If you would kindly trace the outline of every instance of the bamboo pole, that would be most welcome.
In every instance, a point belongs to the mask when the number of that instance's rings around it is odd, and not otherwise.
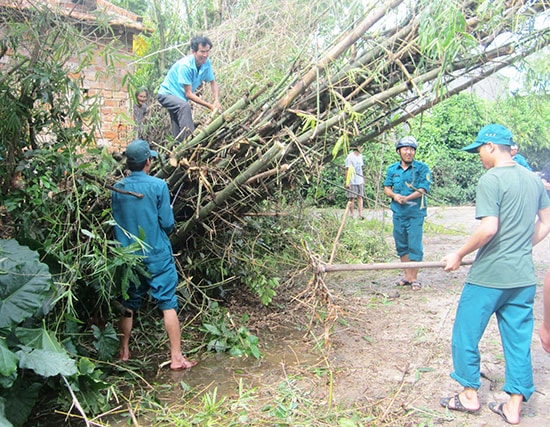
[[[414,117],[456,94],[460,93],[479,82],[492,75],[504,68],[536,51],[537,47],[532,47],[514,55],[506,54],[507,58],[500,59],[499,62],[495,62],[491,67],[487,67],[477,75],[470,77],[465,77],[465,74],[460,74],[446,81],[446,85],[459,80],[464,80],[464,82],[455,86],[440,96],[428,101],[416,108],[411,110],[403,110],[403,113],[396,119],[382,126],[370,126],[374,131],[361,135],[355,142],[361,144],[371,140],[377,136]],[[482,64],[488,63],[500,57],[499,52],[502,54],[503,49],[509,50],[507,46],[484,53],[479,63]],[[544,47],[550,44],[550,39],[547,37],[541,37],[537,44]],[[464,67],[467,62],[463,61],[462,62],[453,64],[453,70]],[[387,116],[384,115],[374,121],[385,120]],[[463,71],[465,73],[472,73],[476,68]],[[484,65],[480,65],[477,69]]]
[[[282,110],[286,108],[301,94],[302,94],[309,85],[318,78],[320,70],[325,70],[329,64],[339,57],[342,53],[352,45],[370,28],[386,15],[388,11],[397,7],[404,0],[392,0],[373,10],[353,29],[344,37],[342,41],[332,48],[320,61],[313,65],[311,69],[301,78],[293,88],[279,103],[278,109]]]
[[[175,156],[178,161],[183,157],[185,151],[198,145],[228,122],[229,122],[234,113],[245,108],[249,103],[249,99],[245,97],[239,100],[233,105],[218,116],[205,128],[203,129],[194,137],[190,141],[183,143],[177,147]]]
[[[319,265],[317,268],[317,273],[323,273],[343,271],[355,271],[378,270],[400,269],[409,268],[444,268],[447,263],[440,261],[422,261],[420,262],[398,262],[382,263],[360,264],[331,264]],[[473,260],[463,260],[460,264],[465,266],[473,264]]]
[[[224,189],[217,193],[213,200],[208,203],[198,211],[198,214],[184,223],[182,227],[177,230],[172,239],[173,244],[183,237],[185,234],[195,222],[203,219],[226,202],[231,196],[245,184],[247,180],[264,170],[274,161],[283,154],[287,146],[279,142],[275,142],[272,147],[263,154],[261,158],[252,163],[247,169],[226,185]]]
[[[329,261],[329,263],[332,263],[336,253],[337,246],[344,228],[347,218],[350,209],[354,202],[353,199],[349,200],[346,206],[337,235],[333,243],[333,246],[331,254]]]
[[[357,24],[355,28],[346,33],[342,40],[333,47],[302,76],[298,78],[290,90],[286,93],[260,122],[260,127],[273,120],[276,115],[290,106],[290,104],[306,91],[309,86],[315,81],[319,79],[319,75],[326,70],[328,66],[332,63],[361,37],[374,25],[391,10],[395,9],[404,0],[390,0],[385,4],[372,10]]]

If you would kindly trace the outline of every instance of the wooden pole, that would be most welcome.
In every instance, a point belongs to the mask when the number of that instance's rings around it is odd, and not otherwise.
[[[323,273],[342,271],[354,271],[377,270],[399,269],[410,268],[441,268],[445,267],[446,263],[439,261],[423,261],[419,262],[400,262],[382,263],[360,264],[334,264],[318,265],[318,272]],[[463,260],[460,265],[471,265],[474,260]]]
[[[333,244],[333,247],[329,261],[329,264],[332,263],[336,253],[337,245],[339,241],[341,235],[346,222],[347,217],[351,207],[354,202],[353,200],[348,200],[348,203],[346,204],[346,208],[343,215],[340,227],[337,233],[337,235]]]

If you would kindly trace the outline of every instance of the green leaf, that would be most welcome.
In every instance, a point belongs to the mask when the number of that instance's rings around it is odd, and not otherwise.
[[[215,326],[210,324],[203,324],[203,328],[212,335],[219,336],[223,335],[219,329]]]
[[[5,402],[6,402],[4,398],[0,397],[0,425],[7,427],[13,427],[13,424],[9,422],[7,418],[5,416]]]
[[[81,357],[79,360],[78,365],[78,369],[81,375],[89,375],[93,373],[95,369],[95,364],[85,357]]]
[[[117,333],[111,324],[109,324],[102,330],[95,325],[92,327],[95,340],[94,342],[94,346],[98,352],[98,358],[101,360],[110,360],[117,351],[119,347],[119,339]]]
[[[37,309],[41,308],[44,300],[50,292],[51,276],[46,265],[40,262],[37,253],[24,246],[20,246],[15,240],[8,240],[0,239],[0,328],[16,325],[33,315]]]
[[[227,342],[223,339],[214,339],[209,342],[208,347],[209,350],[213,350],[217,352],[222,352],[226,351],[228,347]]]
[[[15,334],[24,346],[31,347],[33,348],[61,353],[66,351],[53,335],[51,335],[49,331],[42,329],[16,328]]]
[[[233,347],[229,350],[229,354],[234,357],[240,357],[244,355],[244,351],[240,348],[236,347]]]
[[[7,377],[13,373],[16,372],[18,359],[16,355],[9,349],[4,338],[0,338],[0,374]]]
[[[250,352],[256,359],[260,359],[261,357],[261,353],[256,345],[250,347]]]
[[[19,377],[10,391],[10,395],[6,396],[5,407],[5,414],[7,419],[16,426],[24,426],[27,421],[30,414],[38,399],[39,392],[42,388],[43,384],[36,382],[30,382],[28,378]],[[1,419],[0,416],[0,425],[4,426]]]
[[[249,334],[248,336],[248,340],[251,345],[256,345],[260,342],[259,341],[258,337],[252,334]]]
[[[58,375],[70,376],[74,375],[78,372],[75,361],[69,357],[68,353],[62,353],[51,351],[37,349],[33,349],[28,347],[24,347],[16,353],[19,357],[20,361],[19,364],[21,368],[32,370],[39,375],[46,377],[50,377]]]

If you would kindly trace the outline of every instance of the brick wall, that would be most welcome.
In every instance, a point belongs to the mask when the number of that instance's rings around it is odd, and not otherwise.
[[[99,51],[111,40],[105,39],[97,39],[94,44],[99,52],[94,56],[94,64],[77,74],[70,75],[82,89],[86,91],[90,96],[99,95],[100,101],[100,115],[101,119],[100,130],[95,136],[98,145],[105,146],[114,151],[123,148],[130,142],[133,132],[133,127],[131,122],[132,94],[128,93],[123,81],[125,74],[135,71],[131,68],[133,36],[145,31],[140,17],[130,12],[115,6],[104,0],[87,0],[76,5],[71,0],[37,0],[33,3],[26,0],[0,0],[0,9],[5,8],[22,10],[33,8],[33,4],[40,3],[53,8],[58,13],[76,21],[92,26],[96,19],[93,11],[101,10],[108,15],[117,41],[120,45],[120,62],[114,65],[114,73],[110,72],[107,78],[106,73],[107,67]],[[0,68],[9,61],[9,56],[5,56],[0,64]],[[79,59],[75,58],[73,63],[77,64]]]

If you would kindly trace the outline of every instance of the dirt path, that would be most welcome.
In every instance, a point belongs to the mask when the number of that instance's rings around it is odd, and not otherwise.
[[[402,272],[395,270],[328,273],[324,278],[338,311],[324,313],[328,317],[337,314],[330,331],[316,330],[311,335],[308,320],[290,293],[279,290],[276,308],[259,306],[254,296],[248,304],[241,294],[232,309],[250,314],[252,332],[260,338],[263,359],[233,358],[225,354],[204,354],[197,366],[190,371],[163,374],[156,380],[177,384],[183,381],[194,389],[208,391],[217,388],[218,394],[238,399],[237,386],[242,380],[247,387],[257,388],[255,403],[260,407],[271,404],[281,384],[292,384],[292,393],[299,393],[314,406],[328,408],[328,401],[332,400],[332,407],[349,408],[361,414],[362,419],[372,416],[376,424],[397,427],[442,425],[446,426],[497,427],[507,425],[486,407],[489,401],[504,401],[507,397],[501,390],[504,377],[504,364],[496,322],[492,320],[480,345],[484,378],[480,392],[482,410],[476,415],[448,411],[438,405],[440,397],[454,395],[462,388],[448,376],[452,369],[450,345],[452,326],[459,297],[468,267],[463,267],[448,274],[438,268],[421,270],[419,277],[424,286],[420,292],[397,288],[394,284]],[[430,208],[424,239],[426,261],[439,261],[447,253],[460,246],[477,225],[473,208]],[[550,426],[550,407],[547,396],[550,392],[550,355],[542,350],[537,334],[533,334],[532,347],[536,392],[524,407],[521,427]],[[550,237],[534,249],[539,285],[542,280],[550,258]],[[542,302],[540,285],[535,306],[536,328],[540,325]],[[368,214],[390,223],[388,212],[376,211]],[[175,395],[166,395],[166,401],[178,401],[180,395],[176,388]],[[387,235],[388,243],[393,247],[392,236]]]
[[[331,362],[337,373],[334,379],[334,397],[339,402],[355,402],[366,407],[377,405],[385,410],[386,421],[391,425],[391,416],[400,410],[416,409],[410,425],[419,425],[418,413],[425,413],[426,425],[440,424],[454,426],[502,426],[507,425],[486,407],[489,401],[504,401],[508,397],[501,390],[504,377],[504,363],[496,321],[492,320],[480,345],[483,373],[486,377],[480,390],[482,409],[478,415],[449,412],[439,406],[440,397],[453,395],[462,388],[448,376],[452,368],[450,348],[452,326],[460,292],[468,267],[462,267],[455,272],[446,273],[441,269],[427,269],[420,272],[419,278],[425,287],[417,293],[406,289],[397,291],[394,283],[399,276],[400,271],[329,273],[325,283],[341,297],[339,302],[344,311],[332,335]],[[431,208],[427,220],[433,229],[447,232],[427,232],[424,239],[426,261],[439,260],[448,252],[459,246],[476,226],[473,207],[455,208]],[[521,425],[527,427],[550,425],[550,407],[547,396],[550,392],[550,355],[543,352],[536,332],[531,340],[536,392],[524,406]],[[550,238],[536,246],[534,253],[539,285],[550,260]],[[540,325],[542,304],[542,287],[538,286],[535,308],[535,329]],[[402,419],[394,425],[402,425]],[[382,214],[374,211],[373,216]]]

